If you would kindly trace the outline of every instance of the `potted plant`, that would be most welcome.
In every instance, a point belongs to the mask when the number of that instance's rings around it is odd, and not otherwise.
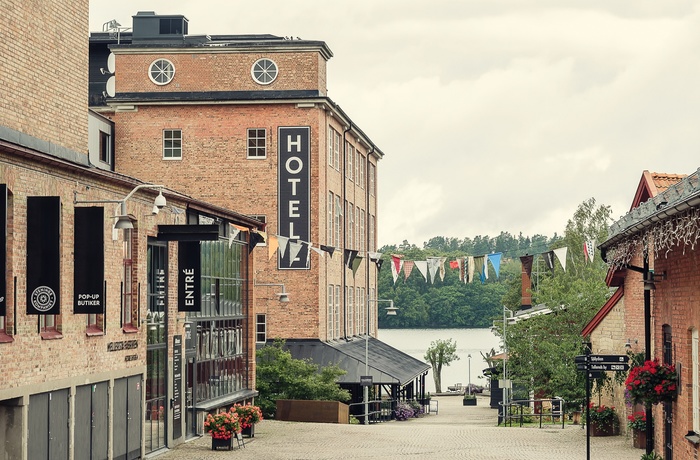
[[[220,448],[231,450],[232,446],[232,437],[241,431],[241,426],[238,414],[233,410],[229,411],[215,414],[208,414],[204,423],[204,428],[205,432],[210,433],[212,438],[212,450],[216,450]]]
[[[590,432],[592,436],[610,436],[619,434],[619,421],[614,406],[598,405],[591,402],[589,406],[589,414]]]
[[[674,365],[659,363],[658,359],[645,361],[643,365],[632,368],[625,382],[625,385],[629,398],[636,402],[647,405],[673,400],[677,394],[678,376]]]
[[[627,417],[628,421],[627,425],[633,432],[633,446],[636,448],[646,448],[646,411],[637,411]]]
[[[468,392],[465,392],[463,399],[463,406],[476,406],[477,401],[475,395]]]
[[[236,404],[231,408],[238,416],[241,427],[241,434],[251,437],[254,437],[254,425],[263,419],[262,410],[257,406],[252,405],[248,403],[244,405]]]

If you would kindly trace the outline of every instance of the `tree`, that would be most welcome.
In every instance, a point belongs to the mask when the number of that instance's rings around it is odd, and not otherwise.
[[[568,221],[563,239],[554,243],[553,248],[566,246],[570,249],[565,272],[559,268],[553,273],[540,273],[539,282],[533,290],[533,300],[535,304],[547,306],[554,313],[533,317],[507,327],[508,371],[511,379],[533,390],[536,395],[559,396],[571,402],[584,400],[583,373],[577,372],[573,357],[583,353],[583,339],[580,334],[585,326],[609,297],[610,292],[605,282],[607,266],[597,254],[592,261],[585,261],[582,248],[585,241],[604,241],[607,237],[607,230],[611,212],[610,207],[597,205],[592,198],[578,206],[572,219]]]
[[[337,382],[338,378],[346,373],[336,365],[325,366],[321,368],[307,360],[294,359],[289,351],[284,348],[285,342],[279,339],[272,344],[257,350],[256,386],[259,392],[258,403],[266,417],[274,417],[277,399],[324,400],[331,400],[344,402],[350,400],[350,395],[348,391],[341,388]]]
[[[424,357],[425,360],[429,362],[433,369],[433,377],[437,394],[441,392],[441,371],[443,365],[447,366],[452,362],[460,359],[456,352],[456,343],[451,338],[447,340],[439,339],[431,342],[431,344]]]

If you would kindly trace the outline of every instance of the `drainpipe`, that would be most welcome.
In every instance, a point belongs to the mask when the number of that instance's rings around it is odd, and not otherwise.
[[[369,247],[370,200],[369,179],[369,173],[371,164],[370,159],[371,154],[375,151],[375,147],[373,144],[368,151],[366,156],[365,179],[365,201],[366,223],[365,247],[367,248],[368,252],[375,249]],[[366,297],[369,298],[370,284],[370,262],[369,257],[366,257]],[[367,313],[367,317],[365,318],[368,335],[370,334],[370,322],[371,310],[368,306]],[[378,298],[378,292],[375,291],[375,298]],[[375,234],[375,242],[376,240],[376,232]],[[375,188],[376,186],[376,179],[375,181]]]
[[[347,276],[347,268],[344,263],[345,250],[347,245],[347,220],[348,211],[345,207],[347,202],[346,187],[347,180],[346,176],[347,154],[346,139],[347,133],[352,129],[352,124],[350,121],[349,126],[345,126],[343,133],[343,147],[342,149],[343,155],[341,160],[343,165],[341,178],[342,182],[342,193],[341,210],[344,210],[343,229],[343,255],[341,259],[343,261],[342,278],[342,297],[344,318],[343,325],[344,331],[343,335],[346,341],[348,338],[347,326],[348,322],[347,313],[347,286],[346,282]]]
[[[644,318],[645,360],[651,360],[651,291],[646,284],[646,281],[651,279],[649,265],[648,253],[644,255],[643,264],[643,277],[645,282],[643,294],[644,304]],[[653,435],[652,412],[651,405],[646,404],[646,454],[652,453],[654,444]]]

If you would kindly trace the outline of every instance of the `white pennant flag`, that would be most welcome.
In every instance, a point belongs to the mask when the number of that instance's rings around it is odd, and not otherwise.
[[[566,259],[568,247],[563,247],[562,248],[554,249],[553,251],[560,263],[564,271],[566,271]]]
[[[290,241],[288,242],[290,253],[290,263],[294,261],[297,257],[302,248],[302,243],[300,242],[294,241]]]
[[[241,231],[237,228],[232,226],[230,228],[229,234],[230,232],[229,241],[229,247],[230,249],[232,245],[234,240],[235,240],[240,232]]]
[[[287,250],[287,246],[290,238],[278,235],[277,235],[279,246],[280,253],[280,257],[284,257]]]
[[[440,269],[440,258],[432,257],[427,258],[428,270],[430,277],[430,281],[434,284],[435,280]]]
[[[414,261],[414,265],[417,270],[419,271],[426,281],[427,281],[427,261]]]
[[[316,247],[310,246],[310,249],[312,249],[322,257],[325,257],[325,251],[324,251],[321,249]]]

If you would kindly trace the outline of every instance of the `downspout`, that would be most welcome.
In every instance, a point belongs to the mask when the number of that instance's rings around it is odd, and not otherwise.
[[[329,279],[328,272],[328,262],[326,257],[324,257],[325,285],[324,293],[325,291],[324,297],[326,300],[326,341],[329,341],[332,337],[332,331],[328,330],[329,317],[328,294]],[[325,200],[328,200],[329,191],[328,186],[328,180],[329,168],[328,161],[327,159],[323,162],[326,163],[326,172],[324,176],[324,184]],[[325,134],[328,144],[328,136],[330,125],[328,121],[328,114],[330,109],[324,110],[325,114]],[[325,242],[328,246],[333,246],[333,240]],[[332,141],[331,139],[331,145],[326,147],[326,155],[328,155],[328,147],[333,148]],[[325,237],[326,239],[328,236],[328,228],[326,228]],[[325,212],[328,213],[328,204],[327,202]],[[328,225],[328,219],[326,215],[326,225]],[[332,235],[332,228],[331,233]]]
[[[371,166],[370,157],[375,149],[373,144],[367,152],[365,172],[365,195],[366,223],[365,246],[368,251],[375,250],[369,246],[370,200],[369,180],[370,164]],[[370,261],[368,256],[366,259],[366,290],[367,288],[366,296],[369,300],[370,288]],[[365,318],[368,335],[370,334],[370,320],[371,310],[368,301],[367,317]],[[378,292],[375,291],[375,298],[378,298]],[[376,186],[376,179],[375,181],[375,188]],[[375,235],[375,241],[376,239],[376,233]]]
[[[343,337],[348,340],[347,327],[348,320],[347,315],[347,286],[346,282],[347,276],[347,268],[344,263],[345,251],[347,244],[347,218],[348,210],[345,209],[347,201],[346,196],[346,186],[347,180],[346,176],[347,156],[346,136],[352,127],[352,123],[350,121],[349,126],[346,126],[343,132],[343,147],[342,149],[343,155],[341,160],[343,165],[341,177],[342,183],[342,193],[341,210],[344,210],[343,219],[343,256],[341,260],[343,261],[342,278],[342,291],[341,295],[343,304],[343,313],[344,317],[343,326]]]

